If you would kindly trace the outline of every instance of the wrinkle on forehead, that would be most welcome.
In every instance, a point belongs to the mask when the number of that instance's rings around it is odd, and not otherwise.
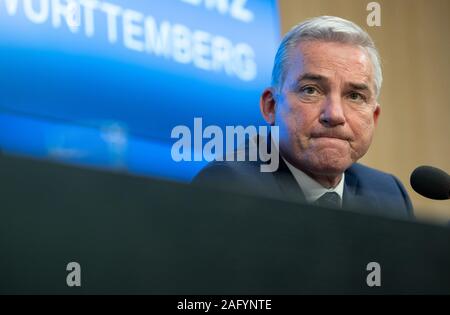
[[[291,62],[288,76],[290,80],[294,80],[306,72],[312,72],[331,79],[336,78],[363,83],[365,83],[374,89],[374,82],[373,77],[374,71],[368,53],[364,49],[354,45],[331,42],[311,41],[307,41],[299,44],[295,51],[291,52]]]

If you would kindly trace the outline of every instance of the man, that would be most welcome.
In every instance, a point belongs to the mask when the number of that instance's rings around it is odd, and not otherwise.
[[[259,165],[263,162],[212,162],[193,181],[240,192],[244,192],[282,199],[307,202],[326,207],[348,208],[399,217],[408,217],[412,215],[412,205],[403,185],[393,176],[356,163],[369,149],[381,110],[377,100],[381,88],[382,76],[378,53],[369,35],[352,22],[336,17],[323,16],[308,20],[294,27],[283,39],[276,55],[272,76],[272,86],[262,93],[260,104],[261,113],[268,124],[279,127],[279,144],[274,139],[271,149],[279,150],[280,158],[278,171],[271,173],[260,172]]]

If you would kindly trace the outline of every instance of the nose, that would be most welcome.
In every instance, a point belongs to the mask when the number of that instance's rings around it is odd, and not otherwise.
[[[337,96],[330,95],[323,106],[321,113],[319,118],[321,123],[329,127],[332,127],[340,125],[344,125],[346,121],[342,104],[341,98]]]

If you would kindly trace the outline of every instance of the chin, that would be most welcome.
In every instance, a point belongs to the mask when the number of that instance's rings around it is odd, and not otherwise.
[[[354,163],[350,160],[345,158],[343,159],[334,157],[332,158],[324,158],[323,156],[318,159],[310,164],[310,169],[313,173],[323,175],[333,176],[334,175],[339,175],[343,173]]]
[[[316,167],[315,173],[318,174],[326,176],[335,176],[343,174],[349,166],[349,165],[345,167],[338,167],[334,165],[327,165],[325,166],[320,166]]]

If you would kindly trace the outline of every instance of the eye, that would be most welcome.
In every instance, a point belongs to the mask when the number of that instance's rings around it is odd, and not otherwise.
[[[306,86],[302,88],[301,89],[301,93],[302,93],[308,96],[312,96],[317,94],[319,93],[318,89],[312,86]]]
[[[362,94],[356,92],[352,92],[349,94],[349,98],[353,101],[366,101],[366,97]]]

